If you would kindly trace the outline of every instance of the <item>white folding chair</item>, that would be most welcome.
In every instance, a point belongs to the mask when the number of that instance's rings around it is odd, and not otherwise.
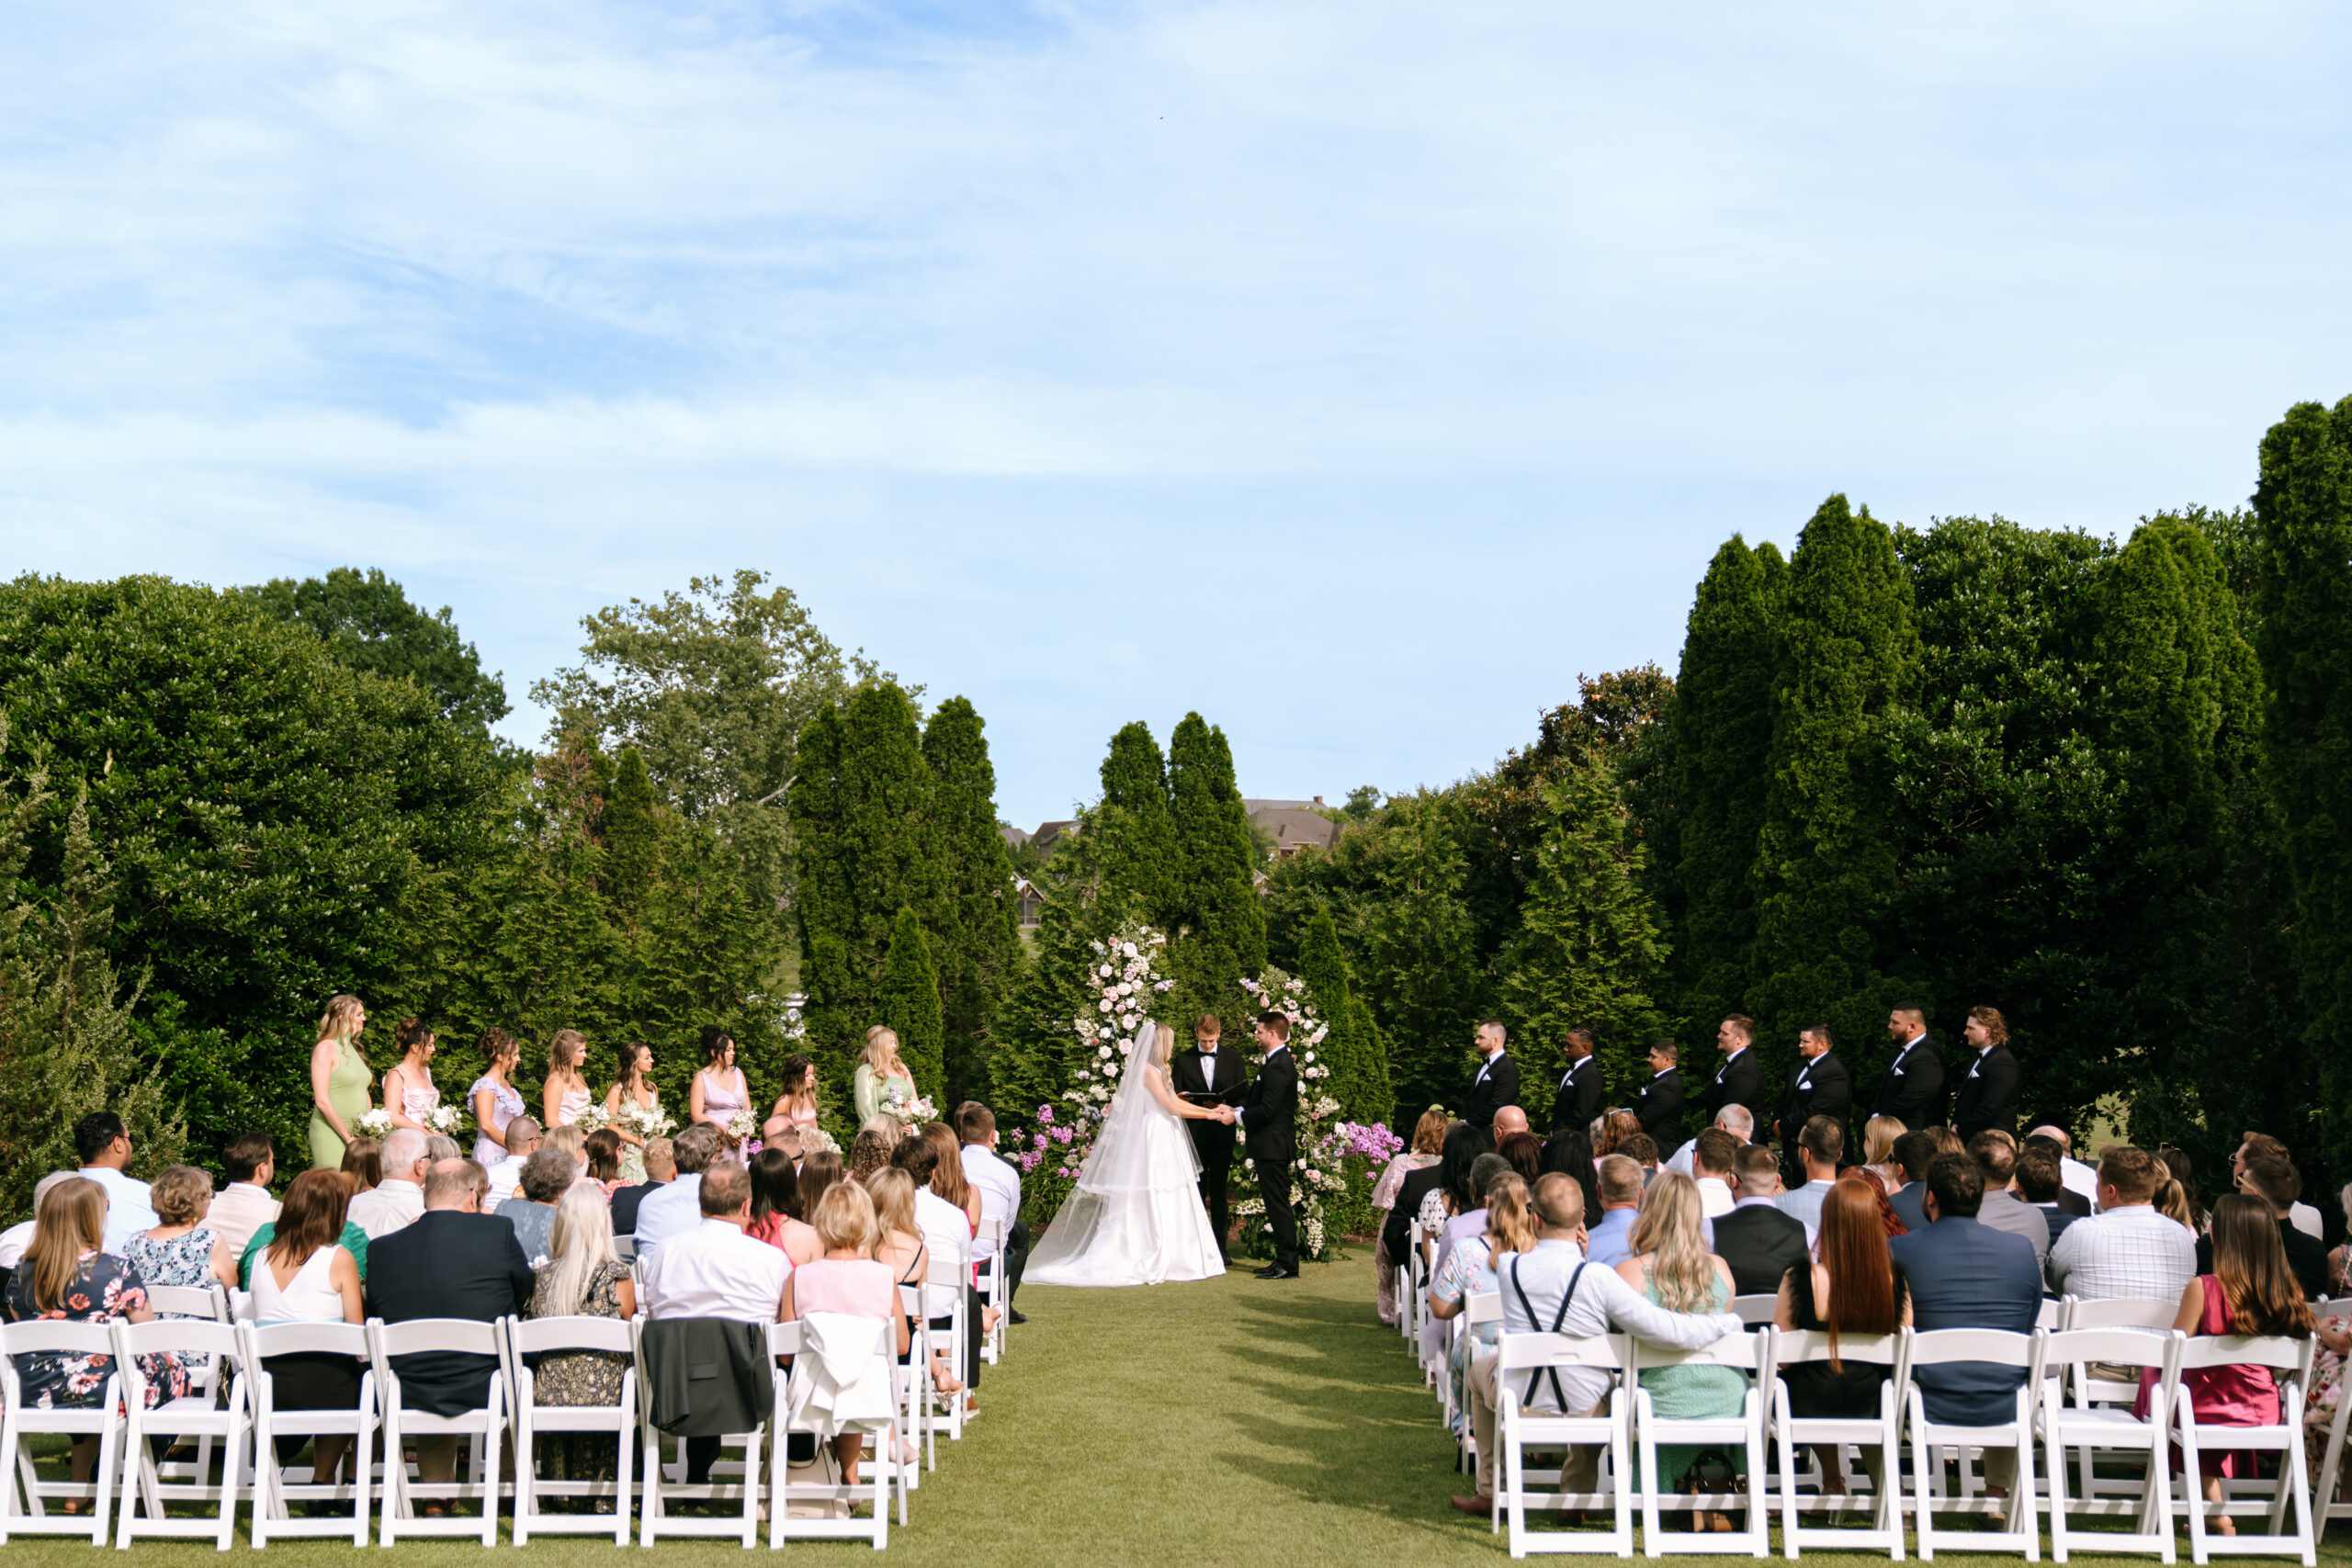
[[[1883,1336],[1840,1336],[1834,1348],[1826,1332],[1775,1330],[1770,1345],[1770,1431],[1776,1442],[1784,1553],[1793,1560],[1806,1545],[1843,1550],[1874,1549],[1888,1551],[1894,1562],[1903,1560],[1905,1542],[1898,1391],[1901,1386],[1908,1330]],[[1797,1490],[1798,1445],[1834,1444],[1841,1448],[1849,1443],[1867,1446],[1880,1456],[1876,1475],[1871,1477],[1874,1523],[1867,1529],[1802,1525]],[[1781,1370],[1792,1365],[1830,1361],[1834,1353],[1839,1360],[1886,1366],[1889,1374],[1880,1387],[1880,1411],[1875,1418],[1794,1417]]]
[[[1408,1223],[1408,1250],[1401,1270],[1403,1278],[1399,1287],[1400,1329],[1408,1345],[1418,1347],[1427,1310],[1424,1293],[1426,1271],[1422,1262],[1424,1249],[1428,1242],[1429,1232],[1418,1216]]]
[[[947,1313],[937,1314],[949,1320],[946,1328],[932,1330],[934,1346],[944,1337],[953,1378],[968,1388],[971,1377],[969,1359],[969,1302],[971,1269],[967,1249],[954,1255],[930,1254],[926,1283],[932,1290],[945,1292],[950,1303]],[[936,1469],[936,1431],[944,1426],[951,1441],[960,1441],[967,1418],[966,1394],[940,1395],[933,1390],[927,1377],[921,1385],[925,1404],[935,1414],[927,1418],[925,1429],[931,1468]]]
[[[918,1461],[905,1480],[906,1491],[920,1490],[922,1468],[936,1469],[934,1428],[937,1418],[932,1372],[939,1348],[930,1324],[925,1283],[903,1283],[899,1286],[900,1311],[910,1320],[910,1343],[900,1402],[903,1411],[902,1435],[917,1448]]]
[[[762,1449],[767,1430],[765,1422],[756,1424],[749,1433],[725,1435],[721,1445],[738,1445],[743,1452],[741,1462],[715,1461],[707,1481],[697,1483],[686,1481],[685,1438],[674,1438],[679,1450],[674,1473],[662,1462],[664,1434],[651,1425],[651,1397],[639,1401],[640,1455],[643,1477],[639,1518],[639,1545],[650,1548],[659,1537],[735,1538],[746,1551],[757,1542]],[[740,1517],[674,1515],[669,1511],[670,1504],[691,1501],[740,1502]],[[648,1320],[641,1314],[628,1323],[637,1367],[641,1378],[645,1368],[644,1336]]]
[[[1502,1321],[1501,1299],[1498,1292],[1467,1294],[1461,1304],[1462,1308],[1449,1323],[1453,1352],[1462,1355],[1464,1368],[1479,1347],[1473,1342],[1477,1328]],[[1476,1463],[1475,1431],[1466,1409],[1455,1406],[1453,1380],[1450,1374],[1439,1378],[1440,1397],[1449,1432],[1459,1418],[1460,1439],[1457,1450],[1457,1459],[1464,1472],[1476,1474]]]
[[[2338,1500],[2347,1437],[2347,1418],[2352,1418],[2352,1400],[2339,1387],[2339,1395],[2329,1427],[2329,1433],[2319,1472],[2313,1479],[2314,1534],[2324,1538],[2328,1523],[2335,1519],[2352,1517],[2352,1501]]]
[[[1521,1398],[1534,1376],[1539,1397],[1549,1385],[1543,1374],[1564,1369],[1605,1369],[1613,1378],[1622,1375],[1628,1351],[1623,1335],[1579,1338],[1550,1333],[1505,1333],[1500,1337],[1496,1365],[1498,1472],[1494,1520],[1507,1527],[1510,1554],[1521,1559],[1532,1551],[1633,1555],[1634,1537],[1631,1495],[1630,1402],[1623,1386],[1611,1389],[1602,1416],[1530,1411]],[[1604,1448],[1608,1492],[1573,1495],[1558,1489],[1564,1478],[1561,1470],[1530,1471],[1525,1451],[1584,1446]],[[1525,1517],[1530,1505],[1560,1510],[1610,1508],[1613,1522],[1609,1532],[1529,1529]],[[1549,1493],[1537,1488],[1544,1480],[1554,1483]]]
[[[2048,1337],[2045,1368],[2081,1367],[2093,1362],[2149,1368],[2157,1372],[2144,1419],[2116,1404],[2068,1402],[2063,1379],[2046,1375],[2040,1386],[2040,1431],[2046,1456],[2052,1560],[2064,1563],[2076,1533],[2070,1527],[2070,1513],[2137,1517],[2136,1532],[2101,1532],[2081,1539],[2082,1548],[2102,1551],[2155,1551],[2167,1565],[2177,1561],[2169,1484],[2167,1409],[2177,1390],[2177,1356],[2181,1336],[2127,1327],[2066,1329]],[[2136,1499],[2084,1489],[2070,1498],[2067,1489],[2068,1450],[2078,1450],[2083,1473],[2088,1476],[2093,1454],[2130,1450],[2144,1457],[2145,1469]]]
[[[2203,1565],[2211,1553],[2295,1555],[2308,1567],[2315,1562],[2315,1540],[2302,1438],[2303,1399],[2317,1346],[2317,1338],[2255,1337],[2197,1336],[2183,1339],[2177,1361],[2184,1387],[2172,1403],[2172,1425],[2182,1453],[2183,1475],[2177,1506],[2187,1511],[2192,1562]],[[2186,1382],[2188,1373],[2223,1366],[2269,1367],[2279,1386],[2280,1421],[2274,1426],[2199,1426]],[[2209,1530],[2200,1479],[2201,1452],[2249,1451],[2279,1453],[2278,1478],[2267,1503],[2257,1495],[2237,1501],[2236,1493],[2259,1493],[2267,1484],[2257,1480],[2225,1482],[2221,1510],[2233,1519],[2264,1517],[2269,1529],[2266,1534],[2215,1535]],[[2290,1506],[2297,1518],[2291,1533],[2283,1528]]]
[[[628,1545],[634,1489],[632,1449],[638,1427],[635,1347],[628,1322],[619,1318],[571,1316],[536,1319],[501,1319],[500,1327],[507,1381],[514,1391],[514,1475],[512,1536],[514,1546],[526,1545],[531,1534],[610,1534],[616,1547]],[[544,1353],[601,1352],[626,1359],[617,1403],[608,1405],[539,1405],[535,1403],[537,1376],[531,1359]],[[614,1481],[541,1481],[537,1474],[537,1438],[545,1434],[610,1433],[617,1448]],[[611,1499],[612,1515],[548,1515],[538,1507],[542,1496]]]
[[[214,1538],[216,1550],[227,1551],[232,1544],[250,1430],[251,1410],[239,1337],[234,1327],[206,1320],[170,1317],[138,1325],[120,1320],[111,1325],[127,1408],[124,1441],[125,1466],[117,1533],[117,1546],[127,1549],[135,1535]],[[146,1409],[147,1380],[136,1358],[158,1354],[209,1356],[209,1375],[189,1393]],[[187,1479],[167,1479],[148,1439],[202,1438],[198,1471]],[[215,1502],[216,1518],[171,1517],[165,1506],[172,1501]],[[223,1443],[222,1477],[218,1486],[209,1483],[209,1459],[215,1439]],[[215,1377],[230,1380],[225,1406],[214,1395]]]
[[[290,1322],[266,1325],[237,1324],[252,1409],[254,1460],[251,1537],[254,1547],[264,1548],[271,1537],[349,1536],[354,1546],[368,1545],[375,1441],[379,1427],[366,1329],[345,1323]],[[328,1410],[277,1410],[268,1359],[289,1355],[348,1355],[363,1368],[355,1406]],[[348,1462],[352,1482],[325,1484],[288,1480],[274,1447],[278,1437],[343,1436],[353,1439]],[[348,1503],[352,1510],[348,1517],[297,1516],[290,1506],[297,1502]]]
[[[492,1365],[482,1405],[447,1417],[404,1406],[394,1358],[421,1353],[478,1355],[500,1360],[502,1340],[495,1324],[469,1319],[426,1318],[390,1324],[371,1317],[365,1327],[381,1411],[386,1474],[379,1541],[390,1547],[401,1535],[479,1536],[484,1547],[496,1546],[501,1483],[500,1447],[508,1421],[507,1393],[503,1371]],[[445,1437],[466,1438],[471,1457],[464,1477],[430,1484],[411,1478],[403,1456],[407,1440]],[[473,1500],[481,1505],[479,1521],[453,1513],[437,1518],[416,1512],[419,1499],[448,1502]]]
[[[110,1518],[111,1487],[120,1469],[122,1379],[119,1363],[109,1373],[96,1406],[45,1408],[26,1404],[15,1357],[25,1353],[113,1357],[113,1342],[107,1324],[37,1319],[0,1325],[0,1465],[8,1471],[0,1503],[0,1545],[12,1534],[87,1535],[94,1545],[105,1545]],[[91,1482],[40,1482],[24,1439],[34,1435],[99,1438],[99,1452]],[[46,1503],[64,1499],[86,1499],[88,1515],[49,1514]]]
[[[1750,1329],[1773,1325],[1777,1312],[1778,1297],[1776,1293],[1756,1293],[1734,1297],[1727,1309],[1738,1316]]]
[[[878,1445],[889,1441],[889,1433],[867,1434],[865,1469],[858,1486],[792,1481],[788,1461],[790,1371],[779,1366],[775,1372],[771,1426],[775,1438],[771,1451],[769,1538],[771,1550],[780,1548],[786,1538],[869,1540],[876,1551],[886,1548],[888,1529],[888,1485],[884,1469],[870,1462]],[[797,1357],[802,1346],[802,1325],[797,1321],[769,1325],[768,1347],[773,1358]],[[862,1493],[870,1505],[870,1519],[860,1521],[850,1515],[848,1507]],[[792,1503],[824,1505],[825,1516],[793,1517]],[[882,1341],[884,1358],[889,1360],[895,1336],[886,1335]]]
[[[996,1309],[995,1326],[984,1335],[981,1348],[983,1361],[990,1365],[998,1364],[1004,1351],[1011,1317],[1007,1270],[1004,1266],[1004,1249],[1009,1228],[1003,1220],[982,1219],[978,1227],[974,1241],[993,1243],[991,1256],[978,1264],[982,1273],[981,1285],[986,1305]]]
[[[1931,1561],[1939,1540],[1962,1551],[2019,1551],[2029,1562],[2039,1562],[2040,1538],[2035,1475],[2033,1410],[2042,1381],[2047,1337],[2040,1329],[2030,1335],[1990,1329],[1955,1328],[1914,1333],[1905,1370],[1905,1410],[1914,1469],[1914,1509],[1918,1555]],[[2015,1394],[2008,1420],[1984,1426],[1930,1423],[1925,1415],[1923,1392],[1917,1381],[1919,1370],[1955,1362],[1990,1362],[2021,1368],[2027,1374]],[[2017,1478],[2006,1503],[1975,1495],[1965,1483],[1970,1449],[2012,1448],[2017,1455]],[[1937,1529],[1933,1519],[1939,1507],[1945,1511],[2006,1515],[2007,1529],[2001,1532],[1963,1533]],[[1935,1446],[1958,1448],[1964,1483],[1959,1495],[1940,1496],[1941,1464],[1931,1461],[1929,1450]]]
[[[216,1282],[201,1286],[147,1286],[149,1307],[158,1317],[179,1317],[222,1324],[232,1324],[228,1293]],[[185,1483],[202,1482],[210,1476],[214,1438],[199,1435],[194,1461],[160,1461],[157,1473],[167,1487]],[[202,1371],[191,1373],[191,1393],[217,1400],[221,1387],[218,1376],[218,1358],[208,1360]]]
[[[1745,1552],[1761,1558],[1769,1553],[1770,1516],[1763,1492],[1766,1461],[1762,1393],[1752,1379],[1769,1362],[1771,1329],[1731,1336],[1698,1352],[1667,1350],[1631,1339],[1626,1380],[1633,1392],[1633,1433],[1642,1495],[1645,1554],[1655,1559],[1669,1549],[1690,1552]],[[1667,1510],[1710,1509],[1726,1512],[1744,1500],[1739,1494],[1660,1494],[1657,1450],[1660,1444],[1695,1444],[1740,1449],[1746,1456],[1745,1529],[1725,1532],[1668,1531],[1660,1521]],[[1643,1370],[1670,1366],[1710,1366],[1736,1370],[1749,1379],[1737,1416],[1673,1419],[1658,1416],[1649,1392],[1637,1386]]]

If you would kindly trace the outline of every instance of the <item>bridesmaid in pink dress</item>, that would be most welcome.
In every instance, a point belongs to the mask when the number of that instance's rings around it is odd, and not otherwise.
[[[745,1077],[736,1064],[736,1044],[732,1037],[715,1026],[706,1026],[701,1032],[707,1065],[695,1075],[690,1087],[690,1121],[708,1123],[718,1131],[726,1147],[732,1151],[743,1141],[729,1127],[733,1117],[752,1108]]]
[[[795,1321],[806,1313],[831,1313],[884,1320],[895,1325],[894,1355],[907,1355],[911,1340],[907,1320],[900,1311],[896,1281],[890,1269],[875,1257],[881,1237],[879,1222],[869,1194],[856,1182],[843,1181],[828,1188],[810,1219],[825,1248],[820,1258],[795,1268],[787,1279],[779,1311],[780,1321]],[[835,1448],[847,1486],[856,1486],[865,1439],[854,1432],[835,1438]]]
[[[787,1059],[783,1068],[781,1091],[762,1130],[763,1139],[773,1140],[788,1132],[798,1132],[817,1124],[819,1118],[816,1092],[817,1076],[813,1062],[805,1055],[795,1055]]]

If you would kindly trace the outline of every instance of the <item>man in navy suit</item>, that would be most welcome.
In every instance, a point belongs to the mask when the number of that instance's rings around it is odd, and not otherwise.
[[[1889,1242],[1893,1259],[1907,1278],[1916,1329],[1979,1328],[2031,1334],[2042,1299],[2042,1280],[2032,1244],[2024,1237],[1984,1225],[1975,1218],[1984,1197],[1983,1177],[1975,1160],[1962,1154],[1939,1156],[1928,1168],[1923,1205],[1928,1226]],[[2014,1418],[2016,1393],[2027,1376],[2024,1367],[1993,1362],[1961,1362],[1917,1368],[1914,1373],[1928,1421],[1959,1425],[1994,1426]],[[2015,1479],[2015,1450],[1986,1449],[1984,1472],[1987,1493],[2005,1497]]]

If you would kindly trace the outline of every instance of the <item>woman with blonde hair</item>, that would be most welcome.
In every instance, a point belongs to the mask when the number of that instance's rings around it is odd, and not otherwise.
[[[384,1103],[394,1129],[408,1127],[429,1134],[432,1131],[424,1118],[439,1106],[440,1091],[432,1077],[430,1064],[436,1049],[435,1035],[419,1018],[404,1018],[395,1028],[394,1036],[401,1058],[384,1076]]]
[[[2151,1202],[2158,1213],[2180,1224],[2194,1237],[2199,1235],[2198,1216],[2188,1196],[2186,1185],[2173,1174],[2167,1162],[2160,1156],[2155,1160],[2158,1179]]]
[[[1449,1120],[1443,1107],[1431,1105],[1420,1115],[1415,1126],[1410,1145],[1392,1158],[1372,1190],[1372,1205],[1382,1212],[1381,1234],[1375,1243],[1375,1270],[1378,1311],[1384,1324],[1395,1325],[1398,1308],[1395,1297],[1396,1263],[1388,1257],[1385,1232],[1385,1215],[1394,1206],[1407,1175],[1437,1165]]]
[[[899,1036],[889,1027],[877,1025],[868,1030],[862,1059],[853,1077],[854,1103],[858,1120],[862,1124],[886,1113],[884,1108],[894,1085],[909,1102],[918,1096],[912,1075],[900,1059]]]
[[[899,1287],[924,1285],[930,1260],[917,1215],[914,1180],[906,1171],[888,1167],[873,1173],[864,1183],[875,1206],[880,1238],[876,1249],[876,1258],[889,1269]],[[934,1385],[941,1393],[956,1393],[953,1379],[935,1359],[932,1371]],[[901,1352],[900,1366],[907,1366],[910,1352]],[[911,1314],[906,1317],[910,1337],[914,1326]]]
[[[632,1272],[616,1257],[608,1206],[594,1186],[582,1182],[566,1190],[558,1201],[550,1230],[548,1261],[541,1267],[525,1316],[531,1318],[589,1316],[626,1320],[635,1315],[636,1299]],[[632,1358],[619,1353],[579,1351],[544,1354],[535,1371],[534,1404],[539,1406],[609,1405],[618,1402],[623,1378]],[[616,1472],[617,1454],[614,1438],[601,1434],[566,1433],[539,1438],[542,1474],[548,1480],[588,1481],[610,1479]]]
[[[1498,1292],[1501,1287],[1498,1270],[1505,1256],[1533,1251],[1539,1229],[1527,1180],[1514,1172],[1494,1176],[1486,1185],[1484,1233],[1458,1240],[1437,1269],[1430,1288],[1430,1311],[1438,1321],[1451,1320],[1463,1311],[1470,1295]],[[1475,1325],[1469,1336],[1448,1339],[1448,1374],[1453,1384],[1453,1424],[1457,1438],[1466,1427],[1467,1406],[1465,1382],[1470,1354],[1492,1354],[1498,1345],[1499,1323]]]
[[[1728,1265],[1711,1251],[1704,1237],[1702,1200],[1692,1179],[1665,1170],[1654,1179],[1643,1199],[1631,1240],[1634,1254],[1615,1267],[1624,1281],[1667,1312],[1704,1315],[1727,1311],[1734,1291]],[[1657,1416],[1667,1419],[1700,1419],[1736,1416],[1742,1408],[1748,1384],[1746,1373],[1729,1367],[1678,1365],[1642,1371],[1639,1384],[1649,1393]],[[1668,1492],[1675,1490],[1701,1450],[1696,1445],[1660,1445],[1658,1485]],[[1709,1528],[1702,1510],[1697,1528]],[[1727,1517],[1713,1528],[1731,1529]]]
[[[826,1313],[865,1317],[894,1325],[889,1339],[894,1354],[904,1353],[911,1342],[890,1269],[874,1257],[880,1228],[870,1194],[855,1182],[842,1181],[826,1190],[810,1218],[825,1247],[821,1258],[794,1269],[786,1280],[779,1314],[782,1321],[796,1321],[807,1314]],[[863,1453],[863,1436],[846,1432],[833,1440],[846,1486],[855,1487]]]
[[[583,1070],[587,1046],[583,1034],[576,1029],[560,1030],[550,1040],[546,1080],[542,1090],[543,1125],[549,1132],[577,1123],[594,1103]]]
[[[372,1107],[369,1090],[374,1077],[356,1043],[367,1021],[366,1009],[357,998],[345,994],[332,998],[320,1020],[310,1066],[313,1107],[308,1133],[313,1169],[338,1170],[360,1118]]]
[[[1895,1190],[1905,1184],[1900,1168],[1894,1158],[1894,1143],[1908,1132],[1906,1124],[1897,1117],[1881,1114],[1871,1117],[1865,1125],[1863,1135],[1863,1166],[1876,1175],[1886,1192]]]

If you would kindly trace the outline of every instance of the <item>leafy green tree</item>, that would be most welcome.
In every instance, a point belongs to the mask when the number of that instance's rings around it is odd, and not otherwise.
[[[2256,644],[2267,686],[2263,743],[2299,911],[2296,938],[2307,1048],[2318,1064],[2321,1131],[2326,1151],[2338,1164],[2352,1160],[2352,1122],[2342,1110],[2352,1098],[2352,398],[2329,409],[2312,401],[2297,404],[2264,435],[2254,506],[2259,531],[2259,572],[2255,600]]]
[[[1751,550],[1736,534],[1719,548],[1696,592],[1668,723],[1671,778],[1666,807],[1675,830],[1674,899],[1679,908],[1677,968],[1691,1027],[1703,1038],[1723,1016],[1743,1010],[1750,985],[1757,925],[1756,860],[1770,782],[1774,673],[1789,577],[1785,561],[1769,540]]]
[[[1475,926],[1465,897],[1468,866],[1447,806],[1428,791],[1393,800],[1384,821],[1385,841],[1370,867],[1374,896],[1363,919],[1362,955],[1356,966],[1389,1044],[1390,1071],[1397,1102],[1407,1114],[1432,1103],[1458,1106],[1474,1055],[1471,1043],[1486,994],[1474,944]]]
[[[944,1093],[952,1102],[989,1099],[989,1064],[997,1007],[1017,978],[1022,954],[1012,885],[1012,864],[995,817],[995,779],[981,717],[967,700],[959,696],[939,705],[924,728],[922,749],[934,784],[933,816],[944,863],[944,921],[935,944],[944,1032]]]
[[[1357,1122],[1390,1122],[1395,1113],[1395,1092],[1390,1083],[1385,1046],[1368,1008],[1359,997],[1329,910],[1319,908],[1308,925],[1295,972],[1329,1029],[1319,1054],[1331,1074],[1319,1087],[1340,1103],[1341,1118]]]
[[[484,731],[510,711],[501,675],[483,672],[475,646],[462,639],[447,605],[430,615],[410,603],[401,586],[377,569],[338,568],[321,579],[281,579],[235,591],[277,620],[303,626],[322,639],[335,658],[345,666],[394,679],[412,679],[432,695],[443,715],[459,724]]]
[[[1170,818],[1168,771],[1165,760],[1148,726],[1136,720],[1115,733],[1101,770],[1102,798],[1085,824],[1085,830],[1100,837],[1099,873],[1103,897],[1119,907],[1124,916],[1163,927],[1177,900],[1179,861],[1175,832]]]
[[[1885,526],[1833,494],[1806,524],[1792,561],[1774,705],[1770,780],[1757,852],[1758,932],[1748,999],[1759,1022],[1768,1077],[1790,1060],[1797,1030],[1817,1021],[1828,1022],[1856,1071],[1868,1073],[1888,1006],[1913,987],[1886,982],[1878,968],[1878,916],[1900,870],[1899,841],[1891,821],[1884,739],[1889,722],[1917,688],[1919,644],[1911,612],[1911,590]]]
[[[1234,994],[1239,977],[1262,973],[1267,957],[1265,915],[1253,882],[1258,859],[1250,844],[1248,815],[1238,790],[1230,750],[1222,731],[1190,712],[1171,735],[1169,768],[1173,852],[1169,902],[1160,913],[1172,938],[1168,953],[1167,971],[1178,983],[1165,1018],[1182,1033],[1191,1018]]]
[[[999,1046],[991,1060],[991,1104],[1002,1125],[1032,1124],[1038,1106],[1054,1102],[1069,1084],[1081,1046],[1071,1024],[1091,991],[1085,976],[1096,960],[1090,943],[1107,939],[1119,923],[1119,900],[1104,897],[1102,869],[1104,837],[1091,830],[1093,814],[1081,811],[1079,830],[1059,838],[1036,882],[1045,896],[1032,954],[1012,987],[998,1019]]]
[[[1516,1037],[1530,1043],[1524,1062],[1550,1061],[1572,1026],[1591,1028],[1604,1047],[1605,1066],[1615,1089],[1634,1082],[1636,1055],[1664,1026],[1657,998],[1668,951],[1654,904],[1641,882],[1645,848],[1629,837],[1627,816],[1614,778],[1605,762],[1594,760],[1563,770],[1544,788],[1547,827],[1536,855],[1537,866],[1504,984],[1505,1016]]]
[[[662,829],[663,813],[640,753],[633,747],[624,747],[615,766],[609,795],[604,802],[599,827],[604,848],[603,884],[607,901],[624,919],[639,912],[660,871],[664,855]]]
[[[936,1100],[944,1094],[943,1027],[939,984],[920,918],[911,908],[900,909],[893,925],[891,940],[878,987],[877,1021],[895,1030],[899,1037],[901,1058],[913,1077],[918,1089]]]

